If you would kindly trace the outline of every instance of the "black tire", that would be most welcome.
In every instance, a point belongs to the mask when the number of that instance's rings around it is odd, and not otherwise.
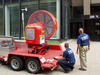
[[[29,73],[33,73],[34,74],[39,73],[39,72],[41,68],[41,64],[40,66],[39,60],[38,60],[34,58],[30,58],[26,60],[26,68]]]
[[[13,68],[14,71],[18,71],[22,70],[24,65],[22,59],[20,57],[16,56],[11,56],[9,60],[9,64],[12,70]]]

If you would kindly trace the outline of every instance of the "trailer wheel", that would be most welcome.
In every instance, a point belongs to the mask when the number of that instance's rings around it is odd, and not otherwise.
[[[9,60],[9,64],[10,66],[13,70],[18,71],[22,70],[23,66],[24,66],[23,62],[21,58],[17,56],[12,56]]]
[[[40,64],[38,60],[34,58],[29,58],[28,60],[27,58],[26,64],[26,68],[28,72],[33,73],[34,73],[34,74],[39,72],[41,68]]]

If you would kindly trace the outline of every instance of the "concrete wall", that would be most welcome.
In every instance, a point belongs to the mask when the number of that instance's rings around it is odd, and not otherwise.
[[[83,0],[72,0],[72,6],[82,6],[83,4]]]
[[[91,0],[91,4],[93,4],[100,3],[100,0]]]
[[[83,5],[83,1],[85,0],[72,0],[72,6],[82,6]],[[86,2],[90,1],[91,5],[92,4],[100,3],[100,0],[86,0],[88,1]]]
[[[83,3],[84,9],[83,7],[84,11],[84,15],[90,15],[90,0],[84,0]]]

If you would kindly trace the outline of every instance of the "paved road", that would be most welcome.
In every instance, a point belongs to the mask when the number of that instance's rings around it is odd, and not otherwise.
[[[76,40],[69,40],[65,42],[68,42],[70,45],[70,49],[71,47],[73,51],[74,51],[76,59],[75,69],[71,72],[66,74],[67,73],[64,73],[62,69],[60,69],[62,68],[58,66],[58,68],[57,68],[53,71],[48,71],[50,70],[46,71],[45,71],[37,75],[46,75],[44,74],[49,75],[100,75],[100,42],[91,42],[91,49],[92,50],[88,51],[88,57],[87,55],[88,59],[88,64],[87,62],[88,66],[88,70],[86,71],[82,71],[78,70],[79,66],[79,58],[77,54],[75,53],[76,51]],[[27,70],[17,71],[19,72],[11,70],[10,67],[9,67],[6,65],[0,65],[0,75],[34,75],[36,74],[31,74],[26,71]],[[63,46],[64,43],[60,44]]]

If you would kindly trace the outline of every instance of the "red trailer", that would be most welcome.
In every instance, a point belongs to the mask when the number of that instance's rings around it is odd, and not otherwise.
[[[14,40],[12,37],[12,43],[10,47],[9,45],[9,53],[7,57],[3,56],[0,57],[0,60],[4,62],[6,62],[6,64],[9,64],[12,69],[16,71],[19,71],[26,67],[27,71],[31,73],[38,73],[42,68],[42,70],[46,69],[50,69],[52,70],[56,68],[57,66],[57,60],[54,59],[54,57],[62,55],[62,49],[60,45],[50,45],[47,43],[47,39],[48,41],[55,33],[57,29],[57,22],[55,18],[50,12],[44,10],[40,10],[38,11],[37,11],[31,15],[28,21],[28,24],[25,29],[25,40]]]

